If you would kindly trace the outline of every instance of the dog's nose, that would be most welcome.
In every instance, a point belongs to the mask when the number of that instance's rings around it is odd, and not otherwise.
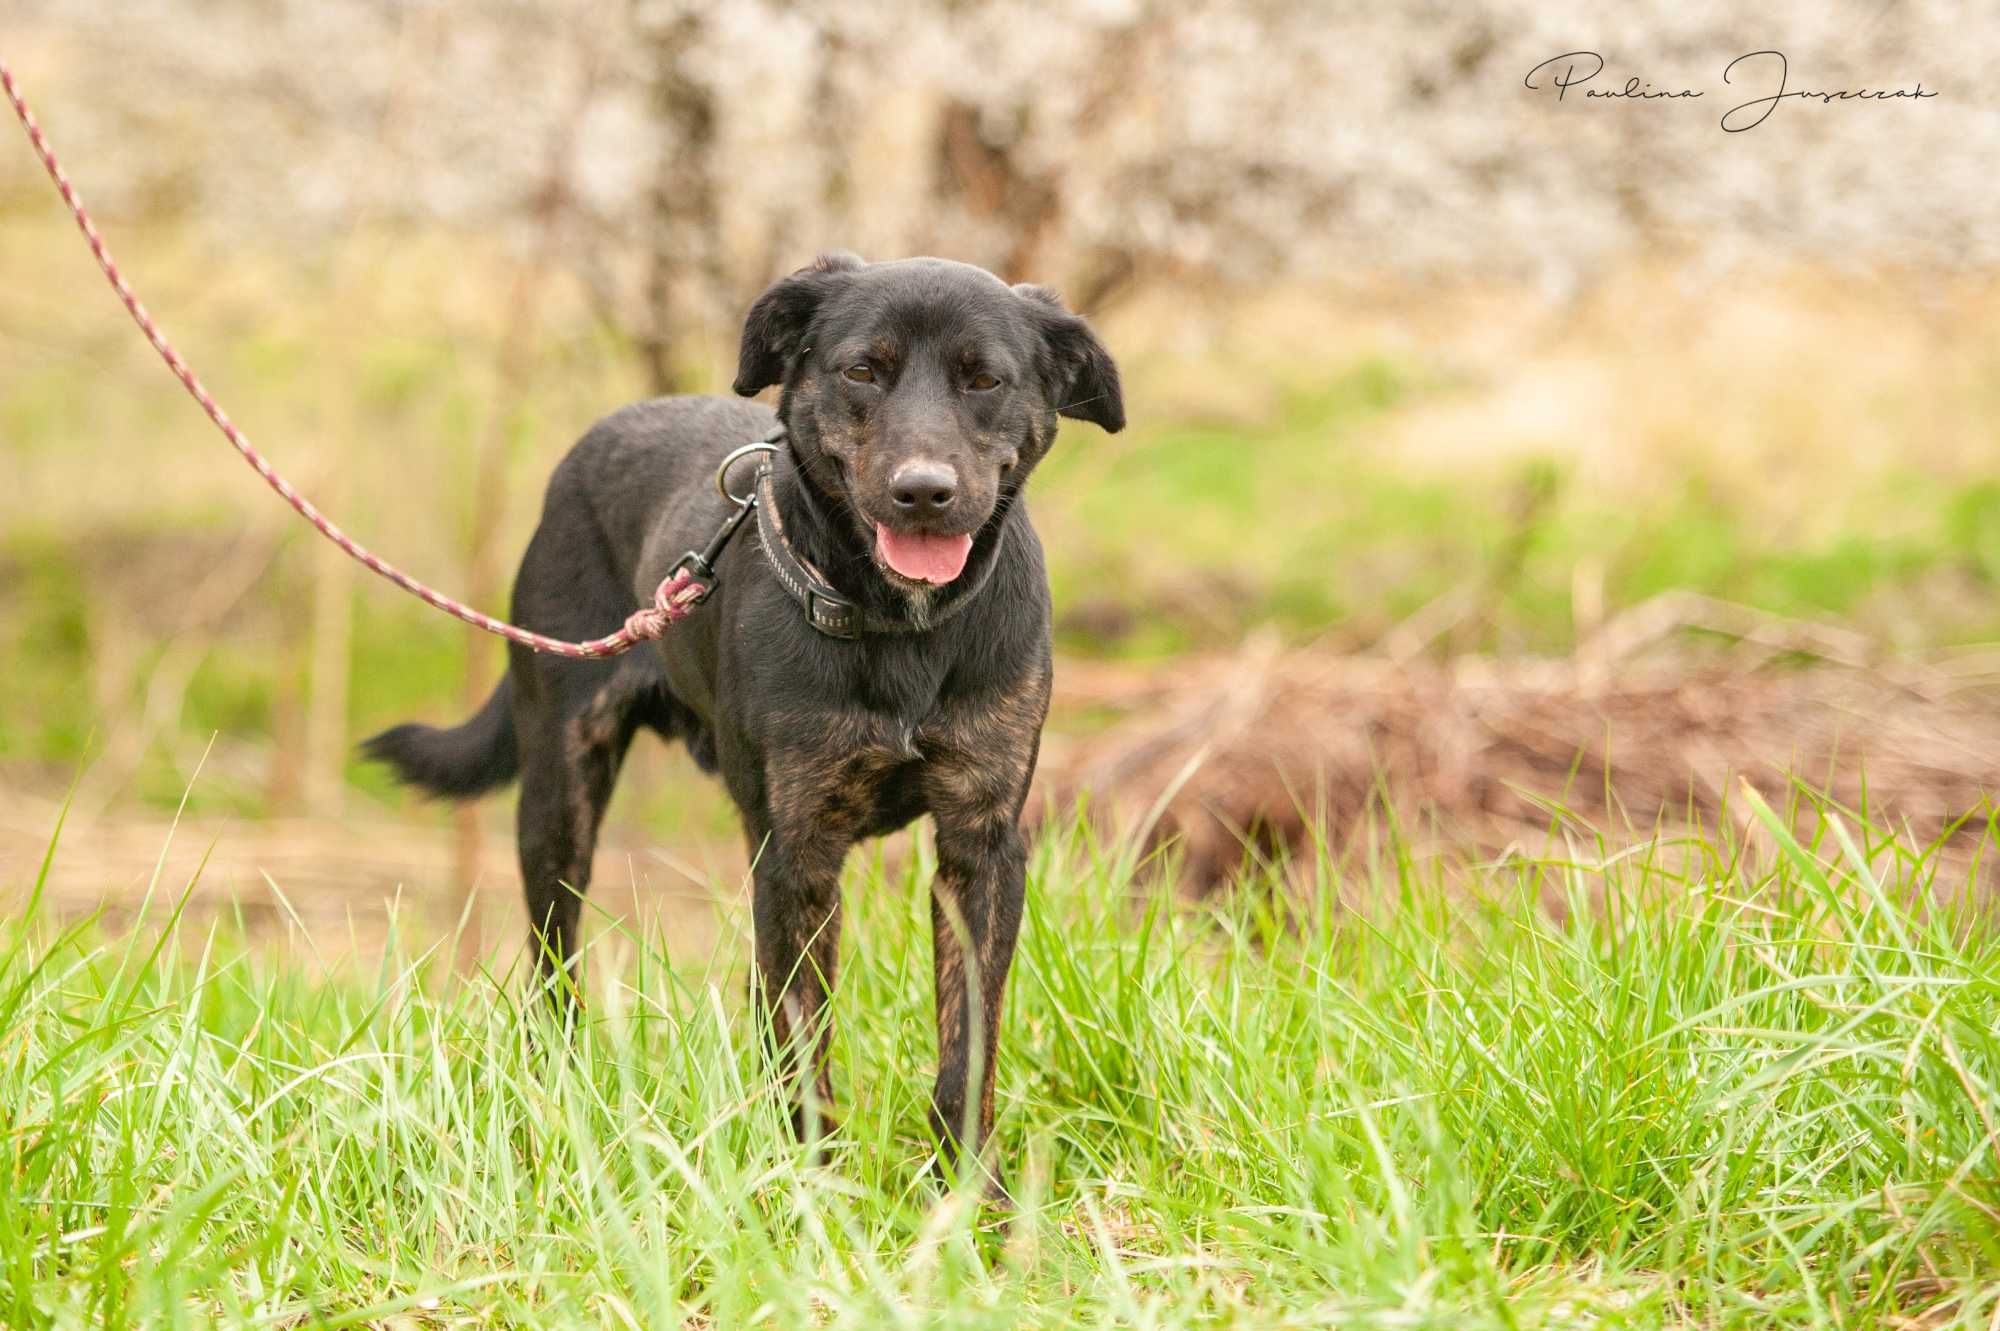
[[[891,476],[891,494],[896,506],[914,514],[938,513],[948,508],[955,499],[957,480],[956,471],[948,465],[928,460],[905,462]]]

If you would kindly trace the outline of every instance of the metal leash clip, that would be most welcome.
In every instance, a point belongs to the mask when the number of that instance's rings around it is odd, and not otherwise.
[[[686,552],[673,567],[672,574],[686,573],[695,591],[687,603],[699,604],[711,593],[718,580],[713,564],[741,524],[756,506],[757,492],[754,484],[745,495],[739,496],[731,492],[727,484],[729,472],[736,463],[754,453],[777,453],[776,439],[782,436],[782,426],[764,439],[742,445],[728,453],[720,462],[714,475],[718,493],[735,507],[703,550]]]

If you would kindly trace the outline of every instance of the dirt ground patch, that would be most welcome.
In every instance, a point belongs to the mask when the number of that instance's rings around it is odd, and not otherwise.
[[[483,812],[477,877],[469,892],[460,886],[453,830],[436,814],[399,818],[382,811],[351,817],[251,819],[222,814],[167,815],[118,807],[65,826],[46,880],[46,910],[65,922],[96,911],[114,933],[143,919],[159,923],[184,899],[183,919],[189,926],[238,926],[251,938],[334,959],[379,957],[392,927],[415,949],[452,938],[461,967],[512,954],[527,932],[513,850],[510,809],[499,803]],[[598,852],[590,895],[594,929],[613,919],[639,927],[677,958],[699,962],[712,954],[747,904],[744,855],[733,843],[660,847],[635,826],[609,829]],[[33,883],[60,813],[54,801],[15,795],[0,822],[0,890],[14,909]]]

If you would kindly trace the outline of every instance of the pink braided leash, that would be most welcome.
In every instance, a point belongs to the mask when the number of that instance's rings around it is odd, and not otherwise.
[[[432,606],[474,626],[537,651],[578,658],[601,658],[621,654],[642,642],[659,638],[667,627],[688,615],[706,591],[684,568],[659,585],[652,606],[636,610],[616,633],[593,640],[569,643],[494,618],[439,593],[363,547],[290,485],[242,434],[165,337],[122,274],[20,92],[10,68],[0,60],[0,82],[35,151],[74,218],[104,274],[136,325],[180,382],[246,462],[303,518],[356,561]]]

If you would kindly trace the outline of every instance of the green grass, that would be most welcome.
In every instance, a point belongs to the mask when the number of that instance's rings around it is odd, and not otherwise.
[[[1000,1137],[1020,1209],[1009,1228],[924,1181],[929,1030],[926,864],[855,869],[839,994],[836,1090],[846,1121],[828,1164],[810,1165],[783,1128],[768,1066],[742,1003],[740,939],[716,957],[665,956],[653,929],[605,930],[594,950],[589,1023],[567,1049],[522,1009],[520,982],[449,973],[450,948],[399,939],[379,968],[318,964],[161,918],[116,937],[90,922],[62,929],[34,905],[0,930],[0,1093],[9,1176],[0,1193],[0,1325],[1264,1327],[1987,1326],[2000,1254],[2000,944],[1970,913],[1897,904],[1955,895],[1938,861],[1850,818],[1800,846],[1760,804],[1754,834],[1494,866],[1418,865],[1388,842],[1344,865],[1349,899],[1256,883],[1200,908],[1137,887],[1129,858],[1076,832],[1037,850],[1000,1064]]]

